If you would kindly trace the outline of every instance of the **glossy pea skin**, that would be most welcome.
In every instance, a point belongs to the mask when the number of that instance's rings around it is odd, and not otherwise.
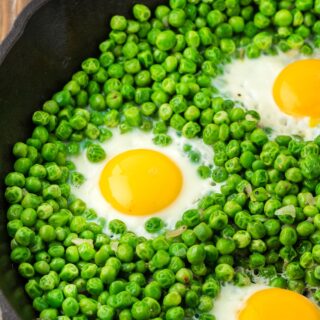
[[[234,275],[234,271],[233,267],[227,264],[219,264],[215,269],[215,273],[217,277],[217,279],[224,281],[230,281],[232,280]]]
[[[140,320],[144,320],[149,318],[149,307],[147,303],[142,301],[139,301],[134,303],[131,309],[131,313],[134,319]]]
[[[14,172],[7,174],[5,197],[11,205],[7,213],[12,261],[19,264],[19,273],[28,280],[26,290],[40,316],[47,319],[64,318],[85,319],[92,316],[101,319],[182,319],[193,316],[196,308],[201,314],[199,319],[214,319],[208,313],[212,307],[212,299],[218,295],[221,283],[232,280],[238,285],[248,284],[249,278],[238,270],[239,265],[258,270],[260,274],[270,278],[271,285],[301,292],[307,286],[317,284],[320,272],[315,264],[319,263],[320,218],[319,185],[319,138],[309,142],[282,135],[269,142],[268,131],[256,126],[260,118],[256,112],[243,110],[232,101],[218,96],[217,90],[211,87],[211,79],[221,73],[220,66],[233,55],[239,56],[239,45],[248,58],[255,58],[264,53],[272,54],[277,50],[299,49],[302,54],[311,54],[314,46],[306,43],[311,35],[317,47],[320,30],[316,17],[320,10],[318,1],[305,0],[290,2],[261,1],[254,7],[250,1],[226,1],[170,0],[167,5],[158,6],[153,14],[146,5],[134,4],[132,20],[118,14],[110,19],[111,31],[107,40],[100,44],[101,56],[87,58],[65,86],[32,115],[32,121],[36,126],[30,139],[14,144]],[[214,150],[214,163],[205,166],[199,151],[185,149],[186,157],[197,165],[199,177],[223,184],[220,193],[203,197],[196,206],[183,212],[176,228],[184,225],[188,229],[172,239],[163,233],[164,221],[157,217],[149,218],[144,227],[151,234],[161,233],[151,241],[127,232],[126,224],[119,220],[108,221],[108,227],[114,238],[102,234],[104,225],[87,221],[98,218],[81,199],[75,199],[67,185],[80,186],[85,179],[67,158],[85,152],[92,163],[103,161],[107,156],[101,144],[111,138],[112,132],[108,128],[119,127],[122,134],[134,130],[153,131],[155,146],[163,148],[174,142],[168,130],[170,126],[185,139],[200,139]],[[278,214],[280,209],[287,206],[294,206],[295,214]],[[76,238],[86,240],[80,244],[73,243]],[[287,280],[277,275],[284,272]]]
[[[165,319],[168,320],[172,320],[176,319],[181,320],[184,318],[184,311],[182,307],[172,307],[166,312]]]

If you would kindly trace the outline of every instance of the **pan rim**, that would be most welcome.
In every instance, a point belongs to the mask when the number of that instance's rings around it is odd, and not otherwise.
[[[14,23],[11,29],[0,45],[0,65],[2,64],[7,56],[16,43],[22,36],[27,25],[32,16],[43,6],[51,0],[31,0],[22,11],[17,18]]]

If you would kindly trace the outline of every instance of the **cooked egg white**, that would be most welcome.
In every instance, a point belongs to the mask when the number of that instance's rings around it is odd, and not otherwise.
[[[87,180],[79,187],[72,187],[72,194],[86,202],[87,206],[94,209],[99,215],[109,221],[113,219],[119,219],[125,222],[129,230],[141,236],[151,237],[144,229],[145,221],[154,216],[161,217],[166,225],[166,229],[173,229],[185,210],[195,207],[197,201],[210,191],[218,191],[219,185],[212,185],[212,178],[201,179],[197,172],[198,165],[192,163],[183,149],[184,144],[189,144],[193,150],[198,151],[201,155],[201,164],[208,165],[212,163],[213,151],[211,147],[204,144],[201,139],[186,139],[176,134],[173,130],[168,131],[172,139],[171,145],[164,147],[156,146],[152,140],[154,135],[136,130],[122,135],[117,130],[113,130],[113,137],[102,145],[107,154],[106,160],[99,163],[91,163],[87,158],[85,152],[76,157],[71,158],[75,165],[77,171],[83,174]],[[153,181],[156,191],[148,189],[148,177],[141,177],[143,166],[148,167],[147,173],[151,175],[151,180],[155,175],[159,185]],[[123,187],[127,180],[131,180],[131,184],[135,190],[126,192]],[[177,182],[181,174],[181,189]],[[126,207],[127,202],[133,203],[132,207]],[[120,196],[122,203],[117,202]],[[149,168],[152,163],[156,165]]]
[[[218,320],[238,320],[237,316],[239,312],[244,306],[248,298],[255,293],[261,290],[268,288],[268,286],[262,283],[258,284],[253,284],[243,287],[239,287],[228,283],[223,286],[219,295],[214,302],[214,307],[212,313],[216,318]]]
[[[263,55],[256,59],[242,58],[244,59],[235,59],[230,63],[224,66],[224,73],[213,80],[213,85],[227,98],[238,101],[242,104],[244,108],[256,110],[261,115],[260,126],[272,129],[272,136],[279,135],[297,135],[301,136],[307,140],[312,139],[320,133],[319,125],[320,111],[320,97],[319,93],[320,87],[320,52],[315,52],[312,56],[307,58],[295,51],[291,51],[286,53],[282,53],[272,56]]]

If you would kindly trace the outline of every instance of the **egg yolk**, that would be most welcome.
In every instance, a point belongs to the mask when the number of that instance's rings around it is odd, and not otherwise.
[[[147,215],[155,213],[170,205],[177,197],[181,191],[183,179],[181,171],[173,161],[161,153],[153,150],[143,149],[137,149],[124,152],[116,156],[107,163],[102,172],[100,178],[100,189],[105,199],[116,209],[124,214],[133,215]]]
[[[273,90],[273,95],[276,103],[283,113],[296,117],[310,117],[310,127],[317,125],[320,121],[320,60],[314,59],[298,60],[290,64],[280,72],[274,83]]]
[[[276,288],[272,288],[259,291],[252,295],[247,301],[246,306],[242,309],[238,315],[238,320],[320,320],[320,310],[318,307],[305,297],[292,291]]]

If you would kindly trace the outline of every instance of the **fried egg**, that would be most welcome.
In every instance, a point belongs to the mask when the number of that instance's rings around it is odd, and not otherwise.
[[[227,98],[238,101],[242,104],[244,108],[256,110],[260,114],[261,118],[260,124],[263,127],[272,129],[272,136],[281,135],[298,135],[308,140],[312,139],[320,133],[320,129],[318,125],[320,122],[320,52],[315,52],[312,57],[307,58],[295,51],[291,51],[286,53],[282,53],[272,56],[264,55],[256,59],[235,59],[224,67],[224,73],[213,80],[213,85]]]
[[[219,185],[212,185],[212,178],[201,179],[197,171],[198,165],[192,163],[183,149],[186,144],[201,155],[201,164],[208,165],[212,163],[213,151],[211,147],[206,145],[199,139],[190,140],[177,135],[173,130],[168,131],[173,141],[170,145],[165,147],[157,146],[152,141],[153,137],[152,133],[147,133],[137,130],[121,135],[118,130],[113,130],[113,137],[102,145],[108,157],[100,163],[91,163],[87,158],[85,152],[76,157],[71,158],[78,172],[82,173],[86,178],[84,183],[78,187],[72,186],[72,192],[74,196],[85,201],[88,207],[94,209],[100,217],[104,217],[108,221],[115,219],[119,219],[126,223],[128,229],[141,236],[151,237],[144,229],[144,224],[149,218],[154,216],[162,218],[166,225],[166,229],[174,229],[176,223],[181,217],[184,211],[194,207],[201,198],[210,191],[218,191]]]
[[[223,286],[219,296],[215,301],[214,307],[211,313],[216,316],[216,320],[289,320],[320,320],[320,309],[311,301],[305,297],[295,292],[283,289],[270,287],[262,283],[259,284],[254,284],[244,287],[238,287],[231,284],[227,284]]]

